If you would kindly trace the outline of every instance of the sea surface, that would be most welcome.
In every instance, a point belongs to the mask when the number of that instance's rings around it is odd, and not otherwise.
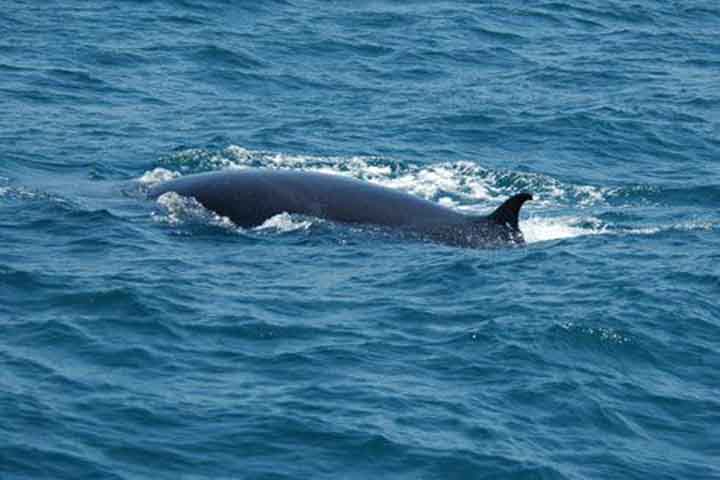
[[[661,1],[326,1],[272,0],[38,1],[4,0],[0,9],[0,479],[718,479],[720,472],[720,3],[713,0]],[[186,198],[169,195],[151,201],[146,191],[161,181],[195,173],[249,167],[319,171],[349,176],[405,191],[468,213],[488,213],[510,195],[528,190],[536,196],[520,213],[527,245],[488,249],[456,248],[373,228],[282,214],[253,229],[242,229]]]

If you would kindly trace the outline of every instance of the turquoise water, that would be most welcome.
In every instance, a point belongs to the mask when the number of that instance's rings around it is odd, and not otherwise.
[[[403,2],[228,2],[216,0],[160,0],[152,2],[4,2],[0,17],[0,479],[406,478],[637,479],[720,478],[720,93],[720,7],[713,1]],[[406,191],[469,213],[487,213],[511,194],[530,190],[536,197],[522,212],[521,225],[529,244],[521,248],[470,250],[404,239],[385,231],[284,214],[257,228],[245,231],[190,201],[172,195],[149,201],[145,192],[160,181],[194,173],[247,166],[312,170],[347,175]]]

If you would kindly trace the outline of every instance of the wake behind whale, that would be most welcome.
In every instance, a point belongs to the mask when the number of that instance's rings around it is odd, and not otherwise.
[[[341,223],[374,225],[392,228],[450,245],[465,247],[487,247],[525,243],[518,224],[518,216],[523,203],[533,198],[529,193],[521,193],[511,197],[488,216],[467,215],[407,193],[355,179],[323,173],[290,170],[248,169],[236,171],[226,171],[192,175],[164,182],[151,189],[149,193],[152,199],[169,192],[194,198],[207,209],[228,218],[240,227],[249,228],[258,226],[273,216],[283,213],[307,215]]]

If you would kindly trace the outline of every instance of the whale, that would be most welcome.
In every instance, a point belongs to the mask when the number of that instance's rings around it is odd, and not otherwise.
[[[315,217],[342,224],[369,225],[388,228],[410,235],[453,246],[477,248],[524,244],[524,238],[518,223],[520,209],[525,202],[533,199],[532,194],[524,192],[513,195],[488,215],[474,215],[463,213],[409,193],[341,175],[298,170],[250,168],[235,170],[226,170],[188,175],[160,183],[149,189],[148,194],[151,199],[170,192],[193,198],[208,210],[229,219],[239,227],[250,228],[261,225],[271,217],[284,213]]]

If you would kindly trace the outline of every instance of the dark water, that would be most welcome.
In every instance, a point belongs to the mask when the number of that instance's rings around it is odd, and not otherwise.
[[[713,1],[328,2],[176,0],[147,2],[4,2],[0,11],[0,475],[1,479],[413,478],[617,479],[720,478],[720,7]],[[397,238],[391,233],[283,215],[247,232],[179,197],[144,198],[148,186],[177,175],[248,166],[320,170],[362,178],[469,211],[486,212],[511,194],[527,190],[537,195],[520,221],[529,245],[522,248],[468,250]]]

